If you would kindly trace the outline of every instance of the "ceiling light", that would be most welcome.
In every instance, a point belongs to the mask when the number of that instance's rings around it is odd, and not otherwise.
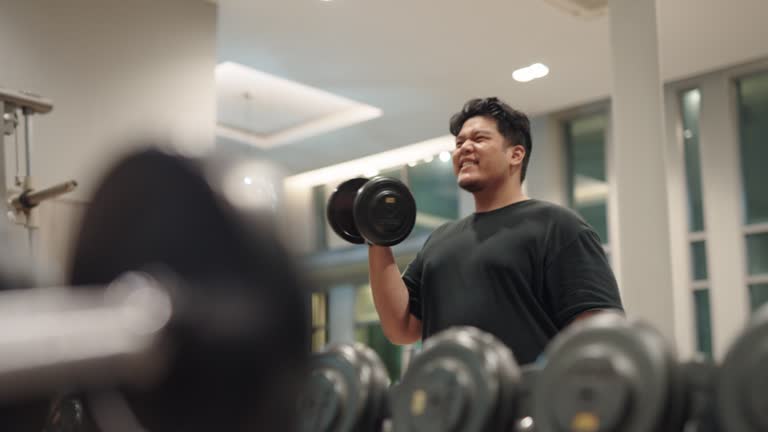
[[[545,65],[540,63],[536,63],[531,65],[514,71],[512,75],[515,80],[519,82],[528,82],[540,78],[547,76],[549,72],[549,68]]]
[[[447,162],[451,160],[451,155],[449,152],[445,151],[439,154],[439,159],[444,162]]]
[[[429,156],[425,158],[424,157],[424,162],[426,163],[430,163],[434,160],[434,156],[432,155],[430,156]]]
[[[364,177],[374,177],[379,175],[381,173],[377,170],[370,170],[365,173],[364,172]]]
[[[251,185],[252,183],[253,182],[251,177],[244,177],[243,182],[247,185]]]
[[[419,163],[415,161],[411,161],[410,163],[409,161],[407,165],[410,167],[414,167]]]

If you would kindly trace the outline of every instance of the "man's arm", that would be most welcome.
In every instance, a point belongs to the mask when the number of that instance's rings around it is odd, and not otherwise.
[[[582,312],[576,316],[574,318],[571,323],[581,320],[586,319],[604,312],[622,313],[624,312],[618,309],[612,309],[605,308],[603,309],[592,309]]]
[[[378,313],[384,334],[392,343],[402,345],[413,343],[420,339],[422,327],[420,320],[412,315],[409,310],[409,293],[395,261],[391,248],[373,245],[369,247],[369,273],[374,303]]]
[[[545,278],[545,288],[547,297],[551,302],[550,307],[554,314],[553,318],[557,326],[562,329],[574,321],[608,310],[623,313],[623,307],[615,277],[606,258],[599,239],[593,230],[584,230],[564,248],[556,253],[556,257],[550,262]]]

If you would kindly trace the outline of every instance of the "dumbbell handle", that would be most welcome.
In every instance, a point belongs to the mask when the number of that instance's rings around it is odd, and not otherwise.
[[[77,186],[77,181],[68,181],[63,183],[43,189],[26,191],[20,194],[15,196],[10,199],[10,205],[17,211],[23,211],[32,209],[44,201],[64,194],[73,191]]]
[[[139,273],[128,273],[105,288],[92,289],[54,288],[40,288],[0,292],[0,400],[16,400],[27,397],[47,396],[63,390],[68,391],[112,386],[118,383],[146,383],[159,373],[164,362],[163,331],[170,321],[172,312],[169,294],[153,279]]]

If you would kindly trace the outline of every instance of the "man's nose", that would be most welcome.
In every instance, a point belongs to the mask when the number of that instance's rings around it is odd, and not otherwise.
[[[471,140],[466,140],[461,144],[457,150],[457,151],[459,155],[468,153],[470,151],[474,149],[474,142]]]

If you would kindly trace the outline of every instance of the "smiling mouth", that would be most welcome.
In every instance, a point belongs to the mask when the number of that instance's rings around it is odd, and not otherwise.
[[[459,171],[463,171],[465,169],[470,167],[477,166],[477,162],[471,161],[464,161],[460,166],[460,167]]]

